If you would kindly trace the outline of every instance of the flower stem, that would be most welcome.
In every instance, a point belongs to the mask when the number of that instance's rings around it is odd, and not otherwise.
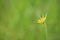
[[[45,22],[44,24],[42,24],[41,28],[40,32],[41,30],[41,40],[47,40],[47,27]]]

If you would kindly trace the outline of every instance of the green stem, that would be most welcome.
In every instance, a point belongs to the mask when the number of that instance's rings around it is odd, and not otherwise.
[[[43,25],[42,23],[41,30],[41,40],[47,40],[47,27],[45,22]]]

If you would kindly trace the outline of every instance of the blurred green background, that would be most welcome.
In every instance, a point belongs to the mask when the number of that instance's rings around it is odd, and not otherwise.
[[[40,26],[38,25],[41,25],[37,23],[37,21],[40,17],[42,13],[44,16],[45,13],[49,14],[47,16],[46,24],[47,24],[48,35],[47,33],[48,37],[48,40],[60,40],[60,0],[0,0],[0,40],[40,40]]]

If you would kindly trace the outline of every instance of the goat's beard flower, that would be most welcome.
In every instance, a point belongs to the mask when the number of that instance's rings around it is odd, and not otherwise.
[[[38,22],[39,23],[44,24],[46,20],[46,17],[43,17],[39,19]]]

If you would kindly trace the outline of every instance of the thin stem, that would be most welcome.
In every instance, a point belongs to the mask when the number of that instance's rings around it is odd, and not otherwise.
[[[41,30],[41,40],[47,40],[47,27],[45,22],[43,25],[42,23]]]

